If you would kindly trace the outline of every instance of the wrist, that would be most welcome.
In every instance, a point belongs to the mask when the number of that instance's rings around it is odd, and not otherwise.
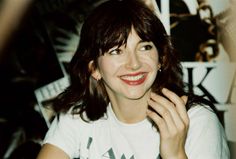
[[[188,159],[188,158],[185,152],[181,153],[179,155],[171,157],[168,157],[164,158],[164,157],[160,159]]]

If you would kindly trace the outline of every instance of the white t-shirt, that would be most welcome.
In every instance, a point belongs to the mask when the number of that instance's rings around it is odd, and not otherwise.
[[[138,123],[132,124],[126,124],[119,121],[116,117],[110,105],[109,104],[107,111],[107,116],[104,117],[96,121],[88,123],[83,121],[78,115],[74,115],[69,114],[61,115],[59,121],[55,118],[44,140],[44,143],[49,143],[61,149],[71,157],[69,158],[92,159],[159,159],[159,148],[160,140],[159,133],[152,125],[150,121],[146,119]],[[190,118],[190,124],[185,146],[186,153],[189,159],[229,159],[229,151],[224,130],[215,114],[203,106],[196,106],[187,111]]]

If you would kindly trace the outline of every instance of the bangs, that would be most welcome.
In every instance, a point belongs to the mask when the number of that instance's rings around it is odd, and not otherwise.
[[[127,39],[131,31],[132,26],[131,22],[130,24],[126,23],[123,19],[123,21],[116,22],[106,28],[102,34],[101,33],[102,37],[100,39],[98,44],[101,49],[101,54],[103,54],[108,51],[112,48],[115,47],[119,47],[127,43]]]
[[[155,14],[146,6],[138,1],[126,0],[122,1],[114,0],[109,3],[101,4],[101,6],[96,9],[88,19],[86,24],[84,25],[86,30],[86,34],[81,36],[81,41],[82,41],[80,46],[86,48],[92,54],[94,59],[100,56],[109,51],[110,48],[119,47],[126,44],[129,35],[132,29],[134,29],[140,38],[144,41],[152,41],[156,45],[160,46],[162,40],[164,39],[163,34],[166,34],[164,29],[161,23]],[[134,8],[140,8],[139,12]]]
[[[106,25],[104,30],[99,33],[99,37],[97,37],[97,44],[96,44],[100,50],[100,55],[102,55],[114,47],[119,47],[126,44],[127,42],[128,37],[131,32],[132,28],[133,28],[141,39],[145,41],[154,41],[155,37],[152,30],[151,29],[151,25],[148,25],[147,21],[143,21],[140,19],[136,17],[130,18],[130,16],[126,16],[119,19],[114,20],[114,18],[111,20],[114,22],[107,22],[111,25]]]

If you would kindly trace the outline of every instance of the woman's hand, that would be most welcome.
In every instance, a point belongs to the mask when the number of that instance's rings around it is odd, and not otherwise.
[[[160,133],[160,154],[163,159],[187,159],[187,158],[184,147],[187,134],[189,125],[189,119],[186,108],[187,98],[187,96],[184,96],[180,97],[173,92],[165,88],[161,91],[166,98],[163,97],[154,93],[151,93],[151,96],[149,101],[148,99],[148,104],[153,110],[148,109],[147,111],[147,115],[152,119],[159,129]]]

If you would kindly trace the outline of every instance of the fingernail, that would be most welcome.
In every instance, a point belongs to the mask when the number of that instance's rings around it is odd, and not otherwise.
[[[147,109],[146,112],[146,114],[150,114],[151,112],[151,110]]]
[[[167,90],[168,89],[164,88],[162,90],[163,93],[167,92]]]

